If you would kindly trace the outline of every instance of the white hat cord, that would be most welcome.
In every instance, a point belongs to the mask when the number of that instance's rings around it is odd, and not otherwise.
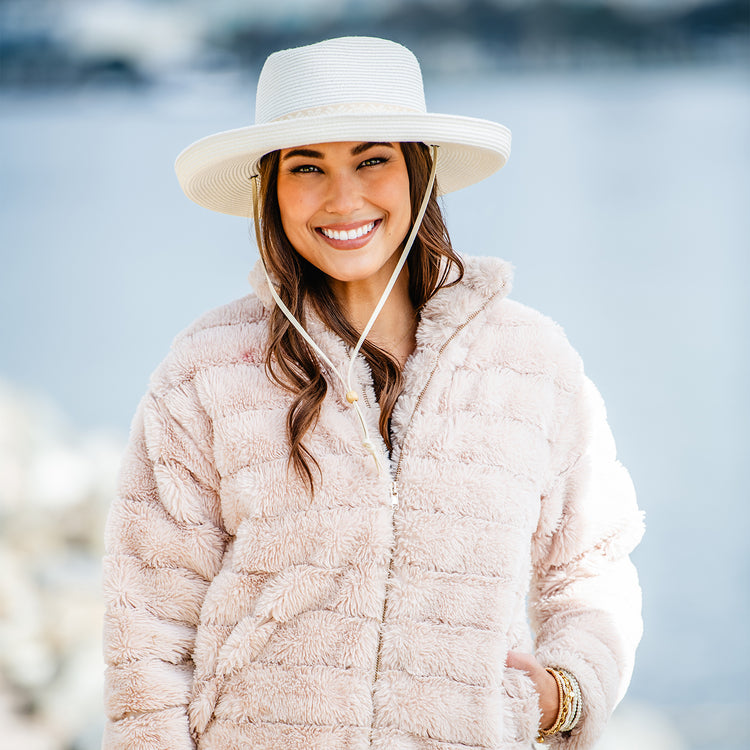
[[[392,275],[350,355],[346,376],[342,375],[285,304],[278,294],[268,273],[265,261],[265,251],[260,230],[257,182],[259,175],[252,175],[252,199],[256,242],[260,253],[261,263],[269,290],[274,301],[288,320],[342,383],[346,393],[346,401],[355,408],[363,435],[363,444],[373,457],[380,472],[381,462],[377,451],[371,440],[365,419],[360,407],[357,393],[352,384],[354,363],[365,340],[386,302],[402,270],[420,227],[432,193],[437,169],[437,157],[438,147],[434,144],[431,148],[432,154],[432,165],[427,187],[410,233]]]

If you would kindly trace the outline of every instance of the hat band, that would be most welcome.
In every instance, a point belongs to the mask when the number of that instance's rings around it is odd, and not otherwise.
[[[425,114],[424,110],[399,105],[371,102],[348,102],[344,103],[333,104],[297,110],[273,119],[269,122],[279,122],[303,118],[336,115],[360,115],[398,113]]]

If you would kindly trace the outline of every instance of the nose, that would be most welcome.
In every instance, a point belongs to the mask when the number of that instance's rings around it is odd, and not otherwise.
[[[356,174],[348,170],[332,172],[329,176],[325,206],[329,213],[345,216],[353,213],[363,205],[363,198],[359,181]]]

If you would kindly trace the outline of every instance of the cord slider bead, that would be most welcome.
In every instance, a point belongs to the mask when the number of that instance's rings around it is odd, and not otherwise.
[[[346,400],[351,404],[352,404],[357,401],[358,401],[358,397],[357,393],[353,390],[351,390],[347,392],[346,396]]]

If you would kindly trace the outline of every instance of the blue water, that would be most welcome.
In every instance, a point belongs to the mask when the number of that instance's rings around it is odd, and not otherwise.
[[[605,398],[621,458],[633,474],[649,529],[635,556],[643,582],[646,629],[629,697],[670,710],[700,750],[746,746],[748,735],[728,730],[750,714],[748,623],[750,619],[750,558],[746,542],[750,521],[750,494],[746,483],[750,325],[750,91],[747,75],[732,67],[510,74],[470,82],[449,80],[427,86],[429,108],[497,119],[514,130],[513,155],[505,170],[488,181],[445,200],[455,246],[465,253],[500,255],[516,264],[515,296],[561,322]],[[0,375],[59,402],[79,428],[107,427],[124,433],[147,380],[175,333],[206,309],[247,292],[246,275],[256,256],[244,221],[201,210],[181,195],[171,167],[180,148],[208,133],[245,124],[251,118],[253,91],[239,79],[211,80],[195,78],[145,93],[73,93],[40,97],[0,96],[0,225],[2,229],[0,284]],[[725,727],[710,725],[715,716],[732,717]]]

